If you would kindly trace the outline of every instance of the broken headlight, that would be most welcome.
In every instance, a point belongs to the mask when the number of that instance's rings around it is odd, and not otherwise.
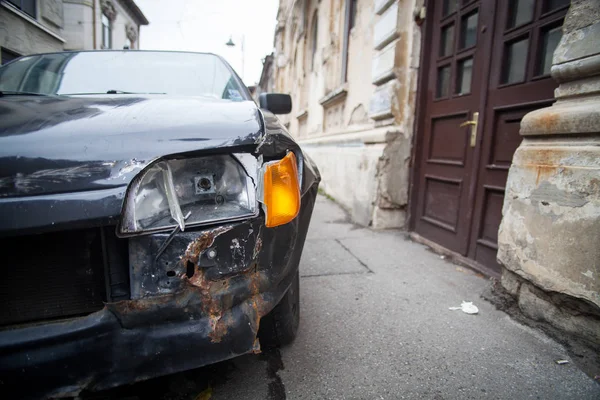
[[[134,179],[128,191],[120,227],[120,234],[146,233],[171,229],[178,226],[182,231],[187,226],[191,226],[216,222],[244,219],[258,214],[255,183],[257,166],[257,160],[249,154],[235,154],[186,159],[162,160],[153,164]]]

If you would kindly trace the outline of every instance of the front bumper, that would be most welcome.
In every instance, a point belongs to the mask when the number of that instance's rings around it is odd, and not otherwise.
[[[272,229],[265,228],[263,216],[248,221],[177,234],[163,253],[156,255],[169,234],[157,234],[132,238],[129,243],[131,300],[107,303],[102,310],[81,318],[5,330],[0,332],[0,393],[17,393],[26,398],[34,398],[75,395],[84,389],[99,390],[210,364],[260,349],[257,337],[260,321],[281,299],[289,287],[297,270],[316,196],[317,183],[302,196],[302,205],[299,216],[288,224]]]

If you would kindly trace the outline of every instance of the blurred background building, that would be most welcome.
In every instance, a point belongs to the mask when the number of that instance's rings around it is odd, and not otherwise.
[[[140,42],[140,26],[150,24],[134,0],[0,0],[0,63],[6,63],[17,57],[28,54],[69,50],[120,49],[138,49]]]

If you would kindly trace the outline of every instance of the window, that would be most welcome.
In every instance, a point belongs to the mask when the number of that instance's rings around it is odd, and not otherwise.
[[[316,10],[315,12],[312,21],[312,29],[311,56],[311,71],[315,70],[314,69],[314,65],[317,51],[318,47],[318,18]]]
[[[19,57],[20,57],[20,55],[16,53],[4,48],[0,48],[1,52],[0,56],[0,60],[1,64],[5,64]]]
[[[111,49],[112,47],[112,23],[110,19],[104,14],[102,14],[102,20],[101,18],[102,28],[102,48],[105,49]]]
[[[473,63],[473,58],[467,58],[458,62],[457,80],[455,90],[456,95],[463,95],[471,93],[471,87]]]
[[[347,82],[348,63],[350,34],[355,25],[357,9],[357,0],[347,0],[346,5],[346,16],[345,14],[346,21],[345,26],[343,46],[342,73],[342,81]]]
[[[570,4],[570,0],[546,0],[545,4],[544,2],[543,12],[548,12],[553,11],[560,8],[566,7]]]
[[[512,0],[509,9],[509,13],[508,28],[516,27],[531,22],[534,16],[534,12],[535,0]]]
[[[438,68],[437,75],[437,79],[436,98],[448,97],[449,92],[450,82],[451,69],[449,65]]]
[[[36,0],[8,0],[8,1],[22,11],[31,16],[34,18],[38,18],[36,16]]]
[[[357,4],[357,0],[348,0],[349,14],[349,30],[351,30],[355,25],[356,20]]]
[[[529,43],[529,38],[525,38],[507,44],[505,48],[504,57],[504,64],[501,84],[506,84],[522,82],[525,80]]]
[[[441,39],[439,56],[444,57],[453,54],[454,48],[454,23],[445,27],[441,31]]]
[[[443,3],[443,7],[442,16],[444,17],[450,14],[455,12],[457,8],[457,0],[444,0]]]
[[[550,74],[554,52],[556,49],[562,37],[562,26],[559,26],[548,29],[542,33],[542,38],[540,55],[541,55],[537,68],[536,73],[539,75],[546,75]]]
[[[469,15],[462,17],[461,22],[461,35],[460,40],[459,49],[464,49],[469,48],[475,46],[477,38],[478,12],[477,11]]]

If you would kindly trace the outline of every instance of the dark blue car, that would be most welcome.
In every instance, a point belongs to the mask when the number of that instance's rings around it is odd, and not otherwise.
[[[258,106],[232,68],[217,55],[177,52],[100,51],[52,53],[22,57],[0,67],[0,247],[4,258],[0,288],[0,393],[18,392],[32,398],[73,395],[85,390],[98,390],[194,368],[260,350],[260,345],[281,345],[293,341],[299,322],[299,263],[320,179],[317,168],[298,146],[274,114],[291,112],[289,95],[262,94]]]

